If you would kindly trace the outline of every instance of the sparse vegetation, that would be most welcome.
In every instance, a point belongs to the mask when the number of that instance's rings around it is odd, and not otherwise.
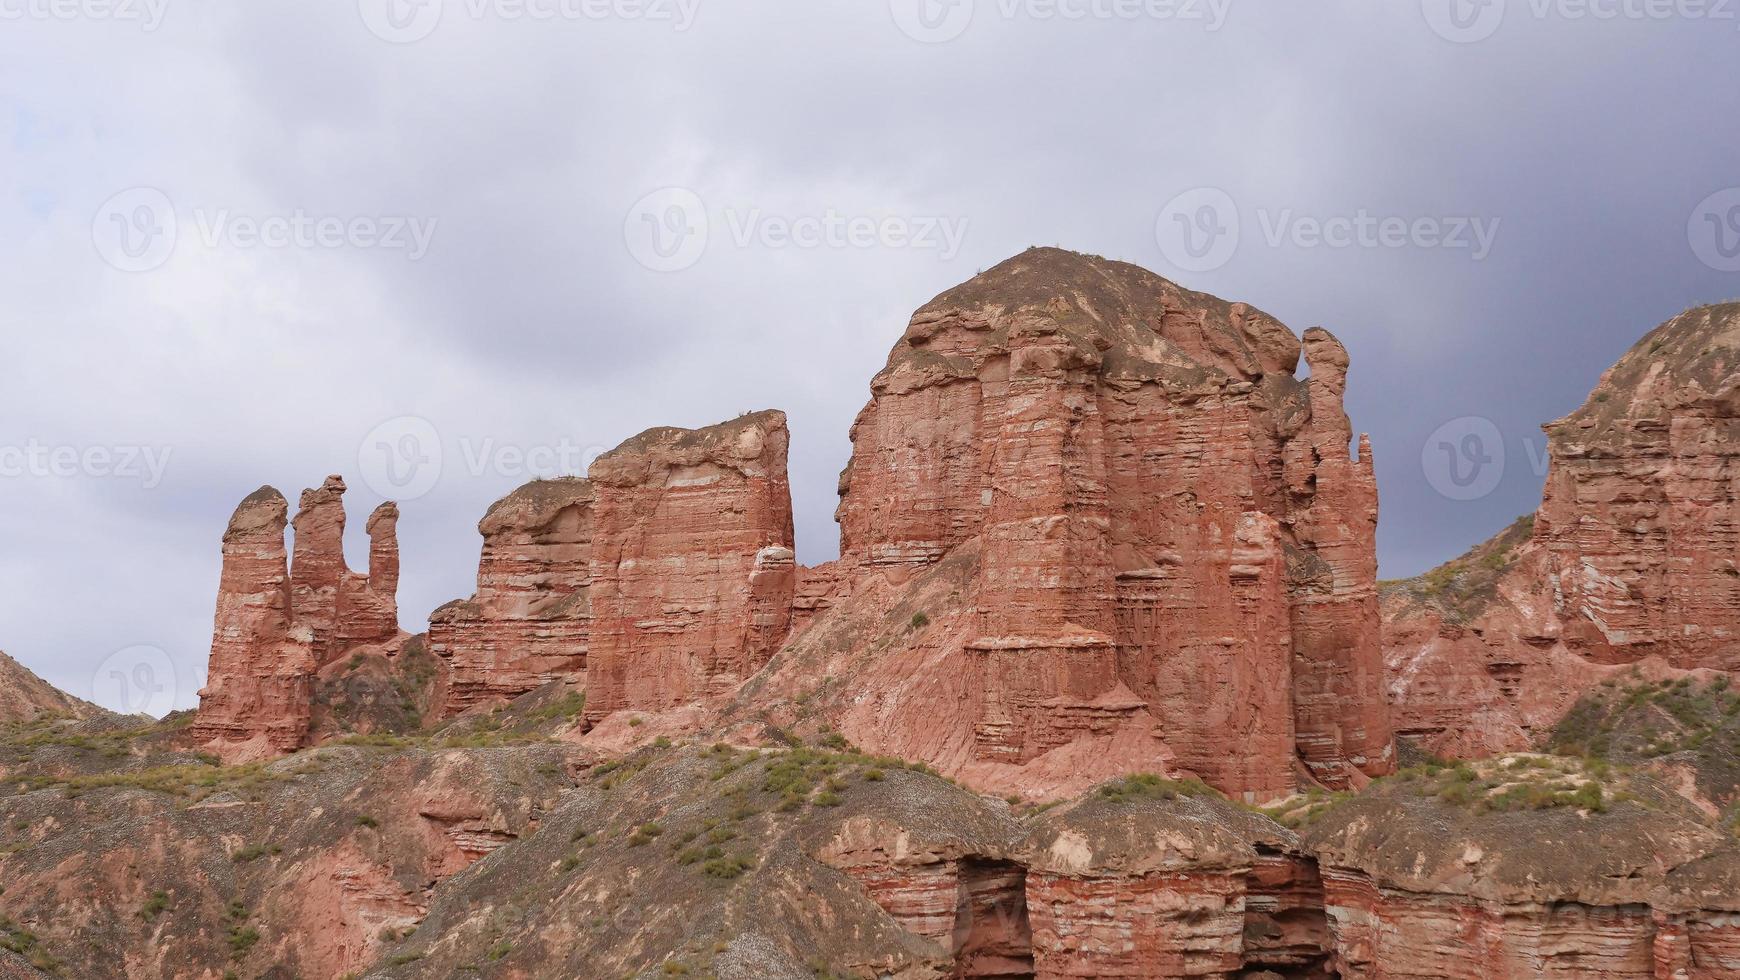
[[[1446,765],[1434,763],[1407,769],[1387,778],[1383,783],[1479,813],[1498,813],[1565,808],[1594,813],[1605,813],[1613,803],[1633,798],[1628,794],[1605,786],[1605,781],[1614,773],[1608,765],[1597,760],[1586,764],[1577,760],[1547,756],[1516,755],[1489,762]]]
[[[140,916],[147,921],[152,921],[170,906],[169,896],[166,892],[159,890],[151,893],[141,908]]]
[[[1134,774],[1100,786],[1097,793],[1100,798],[1117,802],[1135,799],[1153,799],[1170,800],[1182,797],[1221,797],[1220,793],[1198,779],[1171,780],[1152,774]]]

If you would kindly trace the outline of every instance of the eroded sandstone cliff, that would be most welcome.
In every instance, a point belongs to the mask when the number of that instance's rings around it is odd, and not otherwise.
[[[304,491],[294,526],[294,564],[286,553],[287,500],[275,489],[263,486],[239,504],[226,530],[208,677],[191,730],[194,737],[227,759],[256,758],[296,751],[307,742],[318,673],[359,650],[377,648],[400,640],[396,601],[398,562],[395,504],[382,504],[369,519],[370,575],[351,572],[343,558],[344,480],[331,475],[320,488]]]
[[[801,688],[804,671],[840,678],[841,729],[867,746],[929,760],[982,786],[1042,793],[1077,789],[1107,775],[1140,769],[1189,772],[1252,800],[1287,794],[1298,783],[1297,763],[1323,785],[1352,786],[1391,767],[1389,728],[1382,697],[1375,578],[1376,496],[1368,445],[1352,456],[1352,432],[1341,404],[1349,357],[1327,331],[1309,330],[1304,342],[1263,312],[1186,290],[1134,266],[1052,249],[1032,249],[941,295],[914,315],[853,427],[854,455],[841,480],[842,557],[828,576],[841,584],[780,664],[769,693]],[[896,607],[910,618],[878,633],[879,666],[853,666],[851,652],[825,649],[883,618]],[[946,565],[951,587],[935,600],[913,601]],[[1302,353],[1313,371],[1309,382],[1294,378]]]
[[[1740,670],[1734,639],[1740,632],[1740,538],[1735,537],[1740,487],[1740,303],[1692,309],[1650,332],[1604,375],[1581,409],[1547,426],[1550,463],[1540,511],[1454,562],[1385,590],[1383,623],[1386,668],[1397,728],[1434,752],[1477,756],[1536,744],[1585,692],[1623,667],[1638,666],[1650,677],[1677,676],[1681,670]]]
[[[429,642],[432,651],[450,664],[450,683],[445,712],[451,715],[483,702],[511,699],[556,679],[582,684],[586,681],[591,615],[590,599],[593,489],[585,479],[571,478],[532,482],[493,504],[477,527],[484,540],[477,578],[477,592],[469,599],[452,602],[430,615]]]
[[[769,410],[701,430],[650,429],[595,461],[588,472],[594,493],[591,562],[591,621],[587,715],[595,721],[622,710],[660,711],[708,701],[729,692],[762,667],[788,634],[796,579],[791,504],[786,469],[789,435],[783,413]]]

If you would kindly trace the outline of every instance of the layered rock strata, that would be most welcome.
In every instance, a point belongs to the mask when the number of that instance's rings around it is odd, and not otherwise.
[[[223,557],[208,678],[192,728],[193,737],[200,742],[235,743],[260,742],[268,754],[294,751],[301,746],[309,726],[315,661],[312,629],[295,625],[285,533],[289,506],[283,495],[271,487],[262,487],[239,504],[223,536]]]
[[[380,647],[398,641],[396,594],[399,565],[396,535],[397,505],[382,504],[369,518],[370,575],[349,570],[343,555],[343,479],[332,475],[319,488],[304,491],[294,526],[294,562],[286,555],[287,500],[273,488],[263,487],[239,504],[223,537],[223,560],[208,677],[192,729],[193,738],[216,747],[226,758],[290,753],[303,745],[309,733],[315,674],[359,649]]]
[[[765,664],[789,633],[797,575],[786,465],[789,435],[782,412],[758,412],[703,430],[663,428],[647,431],[593,462],[588,476],[594,493],[590,593],[593,616],[589,644],[587,718],[594,722],[621,710],[658,711],[713,698],[734,688]]]
[[[1596,808],[1569,803],[1520,807],[1502,802],[1512,787],[1548,780],[1587,791],[1600,786],[1601,776],[1576,771],[1568,760],[1539,770],[1532,761],[1512,759],[1485,766],[1455,796],[1421,797],[1410,786],[1388,787],[1335,809],[1314,826],[1305,841],[1320,862],[1338,975],[1349,980],[1484,980],[1493,976],[1645,980],[1740,976],[1735,912],[1740,906],[1740,862],[1731,840],[1695,820],[1665,789],[1639,785],[1601,789],[1587,798]]]
[[[841,481],[842,559],[858,593],[870,578],[903,583],[970,541],[980,542],[969,620],[948,622],[939,657],[969,678],[973,711],[964,761],[997,781],[1073,744],[1121,745],[1105,762],[1128,769],[1173,766],[1256,800],[1292,791],[1296,756],[1326,785],[1353,785],[1391,766],[1376,618],[1375,493],[1369,447],[1350,457],[1351,430],[1341,405],[1348,356],[1326,331],[1310,330],[1304,343],[1259,310],[1191,292],[1133,266],[1050,249],[1033,249],[940,296],[914,316],[853,427],[854,453]],[[935,723],[931,717],[883,711],[873,743],[911,750],[897,726]],[[923,757],[952,759],[959,750],[926,735]],[[1309,383],[1293,378],[1303,351],[1313,371]]]
[[[1740,523],[1740,303],[1691,310],[1651,331],[1605,374],[1581,409],[1546,426],[1550,459],[1542,505],[1536,515],[1443,567],[1385,590],[1383,624],[1387,681],[1398,727],[1434,752],[1465,756],[1520,749],[1536,742],[1586,691],[1621,667],[1641,664],[1655,671],[1740,669],[1735,637],[1740,634]]]
[[[478,704],[508,700],[557,679],[583,685],[586,679],[591,617],[592,485],[584,479],[567,478],[532,482],[493,504],[477,527],[484,540],[474,596],[439,607],[430,617],[429,648],[450,665],[446,713],[457,713]]]

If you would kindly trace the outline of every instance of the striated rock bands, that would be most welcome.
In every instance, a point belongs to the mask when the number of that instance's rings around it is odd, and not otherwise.
[[[585,683],[589,651],[593,489],[585,479],[570,478],[532,482],[493,504],[478,526],[484,541],[475,595],[439,608],[430,617],[429,641],[432,652],[448,661],[450,674],[446,711],[451,715],[482,702],[510,699],[556,679]]]
[[[1576,652],[1602,663],[1628,663],[1656,654],[1677,668],[1740,669],[1740,564],[1740,350],[1740,302],[1690,311],[1652,331],[1608,371],[1580,410],[1547,426],[1552,462],[1534,533],[1547,554],[1547,575],[1556,584],[1558,613],[1568,626],[1564,640]]]
[[[384,503],[369,517],[370,575],[350,572],[343,557],[343,479],[331,475],[319,489],[305,490],[294,526],[294,562],[289,564],[285,546],[288,504],[280,492],[264,486],[240,503],[224,535],[222,568],[207,684],[192,729],[195,739],[212,744],[226,759],[293,752],[308,739],[316,673],[358,649],[388,644],[399,639],[396,599],[398,565],[396,504]]]
[[[1392,763],[1383,701],[1375,577],[1376,494],[1368,445],[1350,458],[1351,429],[1341,406],[1348,356],[1326,331],[1309,331],[1303,348],[1314,372],[1309,383],[1294,379],[1302,343],[1278,322],[1250,308],[1190,292],[1136,267],[1050,249],[1034,249],[939,297],[915,315],[853,427],[854,455],[841,481],[842,566],[899,582],[975,538],[982,542],[970,623],[955,668],[970,673],[978,714],[970,729],[970,758],[990,766],[1028,766],[1061,747],[1084,741],[1123,745],[1104,760],[1109,772],[1174,763],[1231,792],[1265,799],[1292,790],[1296,753],[1326,785],[1343,786],[1386,771]],[[931,723],[918,714],[894,724]]]
[[[291,752],[301,746],[308,729],[312,700],[312,682],[316,666],[312,629],[295,626],[285,535],[288,505],[281,493],[264,486],[240,503],[223,537],[223,559],[207,685],[199,693],[201,701],[191,732],[201,742],[245,743],[258,740],[269,754]]]
[[[1643,665],[1653,673],[1701,669],[1740,671],[1740,566],[1736,566],[1740,523],[1740,303],[1692,309],[1650,332],[1606,373],[1581,409],[1546,426],[1551,463],[1539,512],[1454,561],[1387,590],[1382,609],[1387,682],[1399,729],[1440,754],[1470,756],[1522,749],[1537,743],[1583,694],[1624,666]]]
[[[661,711],[729,691],[766,663],[789,631],[796,579],[790,493],[785,469],[789,437],[783,413],[762,411],[704,430],[652,429],[593,462],[589,475],[594,494],[591,572],[592,619],[589,656],[587,717],[595,721],[622,709]]]

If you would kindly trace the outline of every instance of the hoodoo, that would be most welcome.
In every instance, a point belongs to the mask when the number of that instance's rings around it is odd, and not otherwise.
[[[239,504],[223,537],[223,560],[208,678],[192,728],[194,736],[228,759],[260,757],[295,751],[307,741],[312,714],[315,679],[321,669],[363,648],[379,648],[399,641],[396,597],[399,563],[395,532],[398,510],[392,502],[381,505],[369,519],[370,575],[350,571],[343,556],[343,479],[330,475],[319,489],[305,490],[294,526],[294,563],[289,563],[285,548],[288,502],[272,487],[262,487]]]

